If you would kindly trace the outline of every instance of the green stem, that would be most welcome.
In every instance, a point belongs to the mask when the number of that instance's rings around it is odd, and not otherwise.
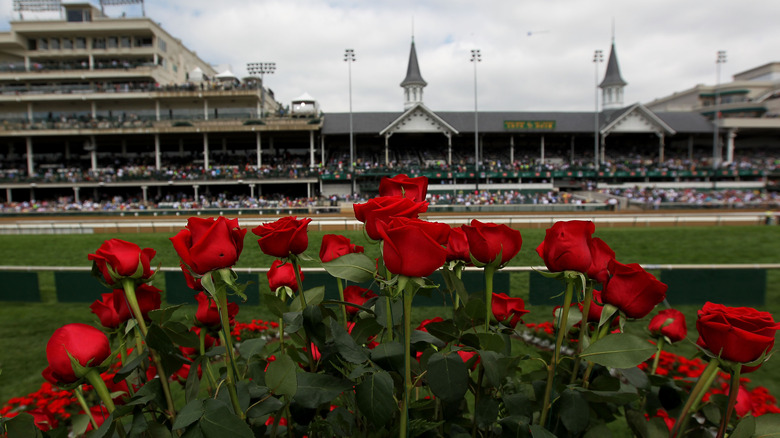
[[[464,267],[464,266],[461,262],[457,262],[453,270],[454,273],[457,278],[460,279],[462,278],[462,271]],[[460,306],[460,299],[459,294],[455,291],[453,300],[454,310],[457,310]]]
[[[284,352],[284,320],[283,318],[279,318],[279,323],[278,328],[279,334],[280,350],[283,354]]]
[[[412,385],[411,374],[411,336],[412,332],[411,325],[411,317],[413,293],[411,291],[403,290],[402,295],[404,311],[404,332],[405,336],[404,351],[404,394],[401,411],[401,420],[399,434],[399,438],[406,438],[408,434],[408,410],[410,401]]]
[[[591,344],[591,345],[606,336],[609,332],[611,328],[612,323],[618,315],[616,312],[607,322],[599,328]],[[595,364],[592,362],[588,361],[588,365],[582,379],[582,386],[587,389],[589,385],[589,378],[591,374]]]
[[[97,370],[92,368],[85,375],[86,379],[94,389],[110,414],[114,412],[115,406],[108,389],[105,383]]]
[[[207,359],[202,362],[204,367],[206,368],[206,374],[208,378],[209,384],[209,391],[210,393],[217,388],[216,380],[213,374],[212,370],[210,366],[210,360]],[[200,328],[199,337],[199,352],[201,357],[205,357],[205,340],[207,333],[206,327]]]
[[[393,327],[392,302],[390,296],[385,296],[387,310],[386,315],[387,333],[389,337],[389,341],[392,342],[394,337],[393,332],[394,332]]]
[[[80,406],[84,411],[88,417],[91,425],[92,425],[94,430],[98,430],[98,426],[91,411],[84,398],[82,388],[79,384],[74,390],[74,393]]]
[[[135,293],[135,282],[131,279],[123,279],[122,284],[128,305],[131,310],[137,325],[145,340],[148,330]],[[161,381],[161,384],[166,401],[169,417],[172,423],[175,419],[176,411],[172,397],[167,374],[159,357],[155,350],[149,348],[152,358]]]
[[[664,337],[662,336],[657,338],[657,351],[655,356],[653,362],[651,370],[651,375],[655,375],[660,361],[661,354],[663,349],[664,341]]]
[[[717,438],[721,438],[725,436],[726,430],[728,426],[730,418],[734,410],[737,400],[738,393],[740,388],[740,377],[742,365],[740,363],[733,367],[731,372],[729,394],[728,402],[726,412],[722,419],[718,433]]]
[[[493,278],[496,271],[496,266],[489,264],[484,267],[485,283],[485,301],[486,307],[485,330],[486,334],[489,330],[492,313],[492,305],[493,283]]]
[[[344,293],[344,286],[340,278],[335,278],[338,288],[339,294],[339,298],[342,303],[345,302]],[[342,304],[341,309],[343,324],[344,329],[347,330],[348,328],[348,317],[346,309],[346,305]]]
[[[586,287],[581,320],[580,325],[579,341],[578,341],[570,383],[574,383],[577,377],[581,363],[580,356],[586,339],[589,334],[589,326],[588,317],[591,305],[593,290],[593,283],[589,280]]]
[[[717,358],[713,358],[700,376],[696,384],[689,394],[688,398],[670,434],[670,438],[674,438],[683,433],[688,422],[691,407],[702,398],[706,391],[710,387],[705,384],[710,380],[710,375],[717,373],[719,360]]]
[[[120,358],[122,365],[123,366],[128,363],[127,360],[127,352],[124,346],[124,342],[119,346],[120,354]],[[134,396],[133,382],[132,380],[128,380],[128,392],[130,397]],[[136,374],[135,370],[131,375],[132,375]]]
[[[482,363],[479,364],[478,378],[475,393],[475,406],[472,425],[472,438],[476,438],[477,434],[478,427],[476,411],[478,405],[479,405],[482,392],[482,384],[484,376],[484,367]]]
[[[301,278],[300,271],[300,267],[297,256],[291,255],[290,257],[296,279],[298,290],[299,295],[301,303],[301,309],[302,311],[306,309],[307,305]]]
[[[236,391],[236,371],[234,354],[232,340],[230,333],[230,325],[227,298],[226,283],[224,280],[224,275],[230,275],[223,270],[219,270],[220,277],[218,282],[215,281],[216,293],[216,299],[221,321],[221,329],[219,333],[222,343],[226,349],[227,370],[226,375],[226,381],[232,405],[236,414],[239,418],[244,419],[245,415],[241,408]],[[214,276],[214,272],[210,275]]]
[[[546,422],[550,407],[550,403],[557,364],[560,359],[560,352],[564,337],[567,331],[568,312],[570,307],[574,290],[574,283],[576,279],[571,279],[567,278],[563,306],[561,310],[561,314],[556,341],[555,347],[551,361],[548,365],[548,374],[540,418],[539,424],[544,426]]]

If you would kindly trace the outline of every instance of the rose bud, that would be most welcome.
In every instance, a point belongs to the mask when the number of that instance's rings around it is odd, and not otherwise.
[[[61,327],[55,331],[47,343],[46,352],[49,368],[46,372],[55,380],[60,383],[72,383],[77,381],[85,375],[73,369],[71,362],[71,356],[83,367],[97,367],[111,355],[111,348],[106,334],[94,327],[79,323],[72,323]]]
[[[390,218],[396,217],[417,218],[419,214],[425,212],[428,206],[428,202],[416,202],[404,197],[386,196],[382,196],[370,200],[365,203],[352,205],[357,220],[365,224],[365,231],[369,238],[376,240],[381,240],[381,236],[377,228],[384,222],[389,222]]]
[[[247,230],[239,228],[238,219],[227,219],[221,216],[215,219],[211,218],[206,219],[195,217],[189,218],[186,228],[170,239],[177,253],[183,262],[196,274],[203,275],[210,271],[219,269],[232,267],[238,260],[243,248],[243,241]]]
[[[344,300],[357,305],[362,306],[370,299],[376,297],[376,294],[370,290],[356,285],[351,285],[344,288]],[[352,306],[346,305],[346,310],[349,314],[353,315],[358,313],[360,309]]]
[[[499,265],[503,265],[516,256],[520,250],[522,245],[522,238],[520,232],[510,228],[503,224],[483,223],[475,219],[473,219],[470,226],[464,224],[462,228],[466,234],[468,240],[469,248],[472,257],[479,262],[486,265],[497,261]]]
[[[218,329],[221,327],[221,322],[220,315],[218,311],[217,303],[209,296],[205,292],[200,292],[194,296],[198,304],[196,311],[195,320],[196,325],[207,328]],[[239,310],[239,306],[235,303],[229,301],[228,306],[228,316],[230,325],[234,325],[236,316]]]
[[[658,312],[651,320],[648,327],[652,335],[657,336],[665,336],[673,343],[683,340],[687,335],[687,327],[684,314],[678,310],[674,309],[665,309]]]
[[[124,321],[120,319],[114,306],[114,292],[110,293],[105,293],[101,294],[101,300],[94,301],[90,306],[91,311],[98,317],[101,325],[106,328],[111,329],[116,329]]]
[[[269,289],[273,292],[282,287],[286,286],[294,291],[298,291],[298,285],[292,263],[284,263],[279,260],[275,260],[267,273],[267,277],[269,282]],[[302,282],[304,277],[299,267],[299,272]]]
[[[137,280],[145,280],[150,278],[153,274],[151,267],[151,259],[156,255],[156,251],[150,248],[141,249],[137,244],[118,239],[111,239],[105,241],[94,254],[88,254],[88,260],[92,260],[94,264],[100,272],[107,284],[112,285],[124,278],[131,278]]]
[[[638,264],[631,264],[625,265],[613,260],[609,265],[609,271],[613,274],[604,285],[601,296],[604,303],[613,305],[626,314],[627,317],[637,319],[642,318],[651,312],[655,306],[665,299],[668,286],[657,279]]]
[[[776,323],[770,313],[747,307],[727,307],[723,305],[707,302],[699,312],[696,325],[699,336],[697,341],[698,345],[725,360],[742,363],[750,363],[759,359],[774,346],[776,331],[780,328],[780,324]],[[754,371],[761,365],[756,366],[742,367],[742,373]]]
[[[319,256],[322,262],[326,263],[344,255],[352,253],[363,253],[365,249],[361,246],[355,245],[350,242],[350,239],[341,235],[329,234],[323,235]]]
[[[530,312],[525,309],[524,302],[522,298],[511,297],[503,293],[493,293],[493,297],[491,302],[492,312],[496,320],[514,328],[516,327],[521,320],[522,316]]]
[[[268,255],[281,258],[287,257],[291,254],[297,255],[302,253],[308,248],[308,239],[307,228],[312,219],[308,219],[299,220],[295,217],[284,217],[274,222],[263,224],[253,229],[252,232],[259,237],[258,243],[262,252]]]
[[[137,286],[135,293],[142,314],[145,320],[150,320],[148,315],[150,311],[159,309],[161,305],[161,290],[155,287],[145,284]],[[119,318],[123,322],[127,321],[133,317],[131,310],[128,306],[125,296],[124,290],[116,288],[113,292],[113,304]]]
[[[543,260],[550,272],[574,271],[585,273],[592,263],[590,244],[595,227],[591,221],[578,221],[559,221],[546,230],[546,235],[542,243],[537,247],[536,251]]]
[[[411,178],[404,174],[400,174],[390,178],[385,177],[380,180],[379,191],[379,196],[395,196],[404,197],[414,201],[424,201],[427,195],[428,181],[427,177],[422,176]]]

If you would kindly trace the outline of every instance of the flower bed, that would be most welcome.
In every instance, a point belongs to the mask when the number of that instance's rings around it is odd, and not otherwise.
[[[688,337],[685,316],[673,309],[654,310],[665,300],[667,286],[636,264],[621,264],[607,243],[594,236],[595,226],[587,221],[555,222],[535,249],[548,269],[543,275],[560,280],[563,302],[550,322],[524,325],[522,319],[530,311],[522,299],[493,289],[493,278],[524,246],[520,232],[509,227],[475,220],[458,227],[418,219],[426,210],[427,179],[400,175],[380,181],[380,197],[355,205],[355,217],[365,224],[366,245],[380,245],[381,257],[372,260],[344,236],[325,235],[318,258],[339,289],[339,300],[325,300],[323,287],[305,288],[309,219],[288,217],[253,228],[261,251],[276,258],[267,275],[271,292],[261,299],[277,321],[235,322],[241,306],[227,302],[229,293],[244,297],[244,288],[232,268],[241,255],[246,230],[235,219],[194,217],[170,240],[181,260],[182,272],[199,304],[193,322],[176,316],[178,306],[161,308],[160,290],[153,286],[155,250],[112,238],[90,255],[94,276],[110,290],[90,306],[103,328],[70,323],[55,331],[47,346],[46,383],[34,394],[13,400],[2,409],[0,423],[8,436],[34,436],[37,429],[52,436],[79,435],[95,428],[94,436],[410,436],[591,436],[616,430],[641,436],[752,436],[780,426],[776,401],[763,387],[752,388],[744,375],[757,369],[768,359],[779,326],[768,312],[707,302],[696,319],[698,357],[691,359],[669,353],[664,348]],[[414,328],[411,322],[412,298],[438,288],[452,297],[452,307]],[[484,288],[469,292],[459,277],[467,264],[484,270]],[[645,325],[647,337],[625,332],[628,325]],[[435,284],[427,277],[440,271],[444,284]]]

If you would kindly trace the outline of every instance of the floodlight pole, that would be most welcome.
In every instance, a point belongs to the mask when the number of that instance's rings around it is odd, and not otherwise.
[[[716,65],[716,80],[714,100],[714,108],[713,123],[714,127],[713,132],[713,161],[712,166],[714,171],[719,167],[722,160],[722,152],[719,146],[719,123],[720,115],[719,111],[720,97],[719,88],[721,67],[726,61],[726,51],[721,50],[717,52]]]
[[[603,63],[603,50],[595,50],[593,61],[595,68],[595,81],[594,94],[595,96],[594,103],[594,163],[595,171],[598,173],[600,165],[599,154],[599,107],[598,92],[599,88],[598,84],[599,74],[599,63]]]
[[[354,49],[345,49],[344,60],[348,66],[349,99],[349,148],[350,152],[348,169],[349,169],[351,176],[351,192],[354,196],[356,192],[356,178],[354,164],[354,146],[353,119],[352,96],[352,91],[351,68],[352,63],[356,61]]]
[[[478,125],[478,104],[477,81],[477,63],[481,61],[481,49],[471,49],[471,55],[470,62],[472,62],[474,66],[474,134],[475,156],[475,190],[478,195],[479,189],[479,165],[480,159]]]
[[[264,74],[272,74],[276,71],[276,66],[275,62],[259,62],[255,63],[247,63],[247,70],[250,75],[260,75],[261,99],[261,105],[259,117],[262,119],[264,116],[265,103],[265,99]]]

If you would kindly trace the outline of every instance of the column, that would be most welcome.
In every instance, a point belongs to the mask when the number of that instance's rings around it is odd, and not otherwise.
[[[452,163],[452,133],[448,133],[447,137],[448,141],[448,154],[447,163],[449,167]]]
[[[203,167],[204,171],[209,169],[209,152],[208,135],[207,133],[203,133]]]
[[[514,165],[515,159],[515,151],[514,134],[510,135],[510,164]]]
[[[575,137],[573,134],[570,139],[570,163],[574,163],[575,159]]]
[[[6,198],[8,203],[9,203],[13,202],[12,197],[12,191],[10,187],[7,187],[6,190]]]
[[[80,201],[80,187],[75,186],[73,187],[74,195],[74,201],[77,203],[81,202]]]
[[[91,104],[91,117],[94,119],[96,119],[97,115],[97,108],[96,101],[92,101]]]
[[[258,130],[256,133],[256,154],[257,168],[259,169],[262,165],[262,157],[261,138],[261,134]]]
[[[27,107],[27,113],[28,121],[31,123],[35,122],[34,121],[34,115],[33,106],[32,102],[28,102]]]
[[[161,168],[161,160],[160,143],[160,139],[159,134],[154,134],[154,144],[155,150],[154,148],[155,162],[155,169],[160,170]]]
[[[160,103],[158,98],[156,101],[155,99],[155,119],[156,121],[160,121],[161,120],[160,111]]]
[[[97,147],[96,143],[95,136],[90,136],[90,148],[91,170],[96,171],[98,166],[97,163]]]
[[[385,137],[385,166],[389,166],[389,135],[386,134]]]
[[[545,161],[545,139],[544,135],[541,136],[540,147],[540,163],[543,165]]]
[[[310,169],[313,169],[315,166],[314,158],[315,154],[314,143],[315,143],[314,138],[314,131],[310,131],[310,142],[309,140],[310,146]]]
[[[198,202],[199,198],[199,185],[195,184],[197,185],[193,185],[194,193],[194,201],[197,202]]]
[[[26,146],[27,164],[27,168],[28,176],[32,176],[34,173],[33,147],[32,142],[32,138],[28,136],[26,139]]]
[[[600,163],[604,164],[605,162],[605,158],[606,138],[608,134],[609,133],[604,133],[601,137],[600,142],[600,146],[601,152],[600,150],[601,155],[600,159]]]
[[[144,186],[141,186],[142,191],[142,195],[143,201],[145,204],[148,202],[148,186],[142,185]]]
[[[659,164],[663,163],[665,160],[665,136],[661,133],[657,133],[657,134],[659,138]]]
[[[178,144],[179,148],[179,156],[182,157],[184,156],[184,141],[180,136]]]
[[[250,190],[250,198],[254,199],[255,195],[255,192],[256,184],[252,183],[254,184],[249,184]]]
[[[320,163],[321,167],[325,167],[326,163],[325,162],[325,142],[324,138],[325,136],[321,134],[321,142],[320,140],[321,148],[321,161]]]
[[[204,120],[208,120],[208,103],[207,99],[204,99],[203,102],[204,105],[203,110],[204,116]]]
[[[728,164],[732,163],[734,159],[735,145],[735,139],[737,135],[736,129],[728,129],[727,138],[727,158],[726,163]]]

